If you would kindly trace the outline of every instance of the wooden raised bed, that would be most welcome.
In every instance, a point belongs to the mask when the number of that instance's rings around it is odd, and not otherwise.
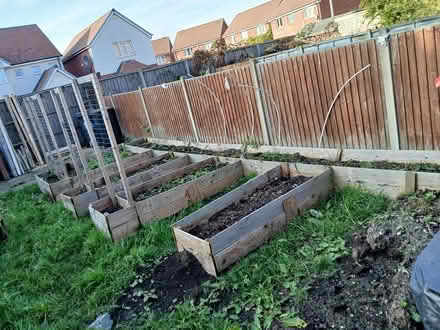
[[[63,179],[56,182],[52,183],[47,182],[41,175],[34,175],[41,192],[49,194],[50,198],[54,201],[56,200],[58,195],[68,190],[80,187],[83,183],[85,181],[83,176],[76,176]],[[140,162],[150,160],[153,156],[153,151],[149,150],[142,153],[134,155],[128,158],[123,161],[124,166],[131,166]],[[102,177],[102,173],[100,169],[96,169],[89,172],[91,180],[95,181],[100,179]],[[106,170],[110,173],[117,173],[118,171],[116,164],[110,164],[106,166]]]
[[[94,182],[95,188],[89,189],[86,184],[66,191],[58,195],[57,199],[62,202],[66,208],[72,211],[75,217],[81,217],[89,215],[89,204],[93,202],[108,196],[108,191],[105,185],[104,178],[101,178]],[[131,185],[150,180],[154,177],[166,174],[190,163],[189,157],[182,157],[177,159],[168,161],[167,163],[152,168],[136,174],[128,178],[128,184]],[[151,165],[170,156],[167,152],[163,155],[150,159],[145,162],[131,166],[127,169],[127,173],[132,173],[137,171],[141,168]],[[114,191],[123,191],[122,183],[118,183],[114,184]],[[88,191],[81,193],[79,193],[85,189]]]
[[[305,210],[310,208],[329,197],[333,189],[332,170],[327,168],[318,175],[241,219],[224,230],[207,239],[201,239],[188,233],[200,224],[207,223],[209,219],[218,213],[255,192],[257,188],[263,186],[274,179],[281,176],[298,176],[303,174],[281,166],[277,166],[217,200],[204,207],[173,225],[172,228],[178,251],[186,250],[194,255],[209,274],[216,276],[222,271],[276,235],[291,221]]]

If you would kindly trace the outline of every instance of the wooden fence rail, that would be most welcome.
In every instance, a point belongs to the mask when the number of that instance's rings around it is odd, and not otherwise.
[[[342,86],[359,71],[366,68],[346,85],[335,102],[324,132],[322,147],[350,149],[440,150],[440,90],[435,88],[434,81],[440,70],[440,26],[435,26],[408,32],[395,34],[390,37],[386,34],[376,40],[369,40],[270,62],[251,63],[241,67],[210,75],[142,90],[146,107],[142,107],[141,100],[137,95],[129,102],[123,100],[126,94],[116,96],[118,112],[126,135],[139,136],[143,131],[133,126],[137,122],[148,123],[147,116],[151,117],[152,135],[157,138],[197,142],[231,144],[268,144],[276,146],[309,147],[318,147],[325,120],[333,100]],[[146,109],[146,115],[142,114],[142,109]]]

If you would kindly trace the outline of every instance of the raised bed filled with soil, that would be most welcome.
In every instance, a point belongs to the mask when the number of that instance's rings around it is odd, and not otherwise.
[[[42,193],[47,193],[54,202],[56,200],[58,195],[70,189],[77,188],[82,185],[85,180],[84,176],[75,176],[67,178],[62,177],[60,174],[54,174],[49,172],[35,176],[36,181]],[[149,150],[142,153],[136,154],[123,160],[123,165],[127,167],[138,163],[142,161],[147,161],[153,157],[153,151]],[[102,171],[99,169],[88,172],[92,181],[99,180],[102,176]],[[110,173],[113,174],[118,171],[116,164],[111,164],[106,166],[106,170]]]
[[[58,195],[57,199],[63,202],[65,208],[71,210],[76,217],[88,216],[89,212],[89,204],[93,202],[108,196],[108,192],[104,178],[100,178],[99,180],[94,182],[94,188],[90,188],[85,184],[67,191]],[[162,175],[175,170],[187,163],[189,163],[189,157],[172,160],[168,160],[173,156],[165,152],[163,155],[149,159],[146,161],[141,161],[141,164],[137,164],[130,166],[126,169],[127,173],[134,174],[127,179],[129,186],[141,182],[152,179],[153,177]],[[122,183],[114,183],[113,187],[116,192],[123,190]],[[142,168],[144,172],[138,171]]]
[[[310,208],[328,198],[333,189],[332,171],[328,169],[324,170],[318,175],[314,177],[306,177],[301,174],[291,170],[282,170],[281,166],[277,166],[187,217],[173,225],[173,231],[178,251],[188,251],[198,259],[207,273],[216,276],[222,271],[276,235],[291,221],[305,210]]]

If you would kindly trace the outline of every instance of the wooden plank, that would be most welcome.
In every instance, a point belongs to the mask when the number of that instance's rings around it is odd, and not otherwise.
[[[89,205],[89,210],[90,216],[97,229],[103,233],[107,237],[111,239],[112,239],[112,236],[107,222],[107,218],[99,211],[111,207],[113,203],[111,198],[107,196],[107,198],[102,199],[95,202]]]
[[[173,231],[178,251],[180,252],[187,251],[193,255],[200,263],[204,269],[207,273],[213,276],[217,276],[217,272],[214,263],[209,243],[205,241],[186,233],[183,231],[173,227]]]
[[[147,108],[143,92],[142,93],[142,88],[139,88],[138,93],[139,91],[139,97],[141,100],[142,104],[146,117],[147,124],[148,124],[151,130],[151,133],[154,138],[155,136],[152,124],[149,113],[148,112],[148,108]]]
[[[127,209],[132,211],[130,215],[124,215],[126,219],[130,219],[123,224],[117,227],[112,229],[112,232],[113,242],[117,242],[123,239],[133,235],[140,229],[140,226],[139,221],[137,217],[136,210],[134,207],[129,207],[131,208]]]
[[[204,207],[200,209],[174,224],[173,227],[183,229],[181,230],[189,231],[196,226],[202,223],[220,211],[228,207],[237,201],[249,195],[259,187],[270,181],[274,178],[281,175],[281,170],[279,166],[249,181],[245,184],[230,192],[221,198],[214,201],[209,204],[209,207]]]
[[[36,133],[40,135],[40,139],[39,140],[41,149],[42,149],[44,154],[46,163],[49,165],[51,160],[50,154],[50,150],[48,141],[43,129],[40,121],[37,114],[35,106],[32,99],[27,101],[30,103],[26,103],[26,98],[23,98],[24,102],[25,105],[29,105],[28,114],[30,115],[32,124],[33,123],[35,123],[36,127],[34,127]]]
[[[271,220],[282,214],[286,224],[287,222],[283,207],[283,203],[286,199],[295,198],[296,200],[297,209],[301,211],[312,207],[322,200],[325,200],[330,194],[333,189],[332,180],[332,170],[327,171],[301,185],[269,203],[245,217],[238,222],[229,227],[208,240],[210,243],[213,254],[216,255],[223,250],[232,245],[248,233],[270,224]]]
[[[184,78],[182,77],[181,76],[182,87],[184,94],[188,112],[191,124],[193,131],[194,137],[195,135],[196,142],[200,142],[200,138],[198,133],[196,123],[193,114],[192,106],[189,98],[187,89]]]
[[[417,190],[430,190],[439,191],[440,189],[440,174],[436,173],[416,172],[416,178]]]
[[[412,193],[416,191],[416,174],[413,172],[405,172],[405,174],[402,178],[401,189],[401,194],[405,194]]]

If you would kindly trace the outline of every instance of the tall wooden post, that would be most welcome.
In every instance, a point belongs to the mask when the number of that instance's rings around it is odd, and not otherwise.
[[[69,127],[72,133],[73,138],[78,152],[81,163],[83,167],[85,176],[90,189],[93,189],[92,185],[92,181],[89,174],[88,167],[88,163],[81,146],[79,138],[73,122],[72,116],[64,94],[61,88],[57,87],[55,91],[60,97],[61,104],[64,109]],[[80,173],[77,174],[80,175]]]
[[[80,169],[74,150],[72,146],[72,142],[68,133],[66,129],[66,124],[60,108],[53,90],[50,91],[51,98],[61,125],[62,131],[65,137],[66,143],[69,149],[74,167],[77,176],[80,176]]]
[[[47,127],[51,139],[55,148],[56,159],[57,158],[59,162],[61,159],[60,149],[57,141],[56,140],[50,121],[47,114],[47,111],[42,101],[40,94],[36,94],[36,98],[38,103]],[[65,166],[64,162],[62,162],[63,172],[65,177],[67,178],[68,176],[67,170]]]
[[[200,143],[200,140],[195,121],[193,114],[192,106],[189,97],[185,81],[183,77],[181,77],[181,81],[184,94],[187,107],[194,135],[197,143]]]
[[[152,124],[151,119],[149,115],[145,100],[142,90],[142,88],[140,88],[138,89],[139,95],[140,97],[142,102],[146,117],[147,121],[148,124],[151,130],[152,137],[155,138],[155,136]]]
[[[50,147],[48,141],[37,114],[35,106],[32,99],[30,99],[27,104],[30,108],[28,112],[32,118],[31,119],[35,124],[38,129],[35,131],[40,133],[41,141],[40,139],[40,143],[41,148],[46,150],[45,158],[47,163],[51,162],[51,158]],[[24,99],[25,101],[25,105],[26,103],[26,99]]]
[[[41,165],[45,164],[41,154],[40,153],[37,145],[27,121],[25,116],[17,99],[15,95],[11,95],[11,97],[12,101],[15,106],[15,109],[17,113],[17,115],[20,119],[27,132],[30,141],[36,158],[37,158],[39,164]]]
[[[102,152],[98,145],[94,131],[91,122],[84,104],[78,84],[76,80],[71,83],[72,85],[73,91],[78,104],[88,132],[94,150],[106,184],[109,195],[114,205],[117,203],[114,188],[111,181],[109,176],[106,170],[105,164]]]
[[[116,163],[118,167],[121,179],[122,184],[130,206],[134,206],[134,201],[132,193],[128,184],[127,179],[125,168],[123,166],[122,161],[120,156],[119,147],[116,140],[111,122],[108,113],[101,87],[96,75],[92,75],[92,82],[98,102],[103,118],[107,132],[109,136]]]

